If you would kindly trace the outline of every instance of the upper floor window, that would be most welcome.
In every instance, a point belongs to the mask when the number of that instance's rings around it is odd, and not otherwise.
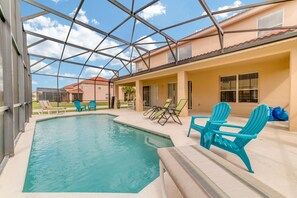
[[[178,47],[178,53],[176,57],[176,50],[174,49],[173,48],[171,53],[170,49],[167,53],[168,62],[171,63],[171,62],[175,62],[175,60],[172,54],[173,51],[173,53],[178,60],[181,60],[192,57],[192,46],[193,45],[190,44],[186,45]]]
[[[179,52],[178,56],[178,60],[181,60],[192,57],[192,45],[190,44],[188,45],[182,46],[178,48],[178,54]]]
[[[253,103],[257,103],[258,101],[258,73],[252,73],[248,74],[245,74],[235,75],[223,77],[220,78],[220,101],[223,102],[237,102],[242,103],[246,102]]]
[[[258,28],[265,28],[282,27],[283,25],[283,10],[280,10],[273,13],[262,17],[258,19]],[[272,31],[259,31],[258,33],[258,37],[259,37],[268,33]]]
[[[139,72],[143,70],[143,61],[141,61],[137,63],[137,72]]]
[[[101,90],[101,86],[98,86],[98,90]]]
[[[176,55],[176,50],[174,49],[173,48],[171,53],[171,51],[170,49],[167,53],[168,63],[176,62],[175,61],[175,60],[172,54],[173,51],[174,56],[177,58]]]

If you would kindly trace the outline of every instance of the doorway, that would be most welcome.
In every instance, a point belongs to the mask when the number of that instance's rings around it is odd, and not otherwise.
[[[169,83],[168,86],[168,98],[171,99],[172,99],[172,103],[171,104],[172,106],[176,106],[177,102],[176,99],[177,101],[177,84],[175,83]]]

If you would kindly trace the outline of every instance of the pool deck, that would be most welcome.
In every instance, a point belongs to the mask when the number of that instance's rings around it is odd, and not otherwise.
[[[90,198],[95,197],[99,198],[120,197],[128,197],[157,198],[162,197],[160,185],[158,178],[137,194],[107,193],[22,193],[30,151],[36,120],[51,117],[68,116],[81,114],[99,114],[106,113],[116,115],[115,121],[143,129],[165,136],[170,137],[175,146],[182,146],[195,144],[199,144],[200,138],[200,134],[193,131],[188,139],[187,134],[191,117],[185,117],[181,118],[183,125],[179,125],[170,121],[163,127],[159,125],[156,121],[152,121],[145,117],[141,113],[126,109],[119,110],[102,110],[94,112],[71,113],[67,113],[59,115],[54,114],[34,115],[26,126],[26,131],[21,134],[15,149],[15,156],[9,159],[0,177],[0,195],[4,198],[36,198],[59,197],[63,198],[74,197]],[[246,146],[246,150],[250,158],[251,163],[255,173],[251,175],[278,191],[287,197],[297,197],[297,132],[288,132],[287,126],[287,122],[275,122],[269,123],[259,135],[257,139],[252,141]],[[228,152],[212,147],[211,150],[215,153],[239,167],[246,170],[245,166],[238,157]],[[169,198],[181,197],[176,187],[166,174],[166,188]],[[227,120],[233,124],[244,125],[247,120],[247,118],[231,117]],[[198,121],[203,125],[204,120]]]

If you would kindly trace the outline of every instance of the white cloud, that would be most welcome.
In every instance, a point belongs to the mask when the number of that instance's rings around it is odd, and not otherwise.
[[[52,0],[53,2],[58,3],[62,0]]]
[[[42,61],[41,62],[31,67],[31,71],[32,73],[38,70],[47,65],[48,64]],[[50,73],[51,69],[52,70],[51,66],[48,66],[39,71],[42,72]],[[30,62],[31,66],[32,65],[38,61],[34,59],[31,59]]]
[[[38,83],[36,81],[32,80],[32,85],[37,85]]]
[[[239,0],[237,0],[233,2],[233,4],[220,7],[216,10],[212,10],[212,12],[217,11],[233,8],[238,7],[242,5],[242,2]],[[222,14],[213,15],[217,18],[215,19],[221,20],[231,17],[237,14],[238,13],[231,12],[227,12],[225,13],[220,13]],[[204,12],[200,15],[205,15],[208,13]]]
[[[82,22],[87,23],[89,22],[89,20],[86,15],[86,11],[85,11],[81,9],[80,9],[76,18],[78,20]],[[74,16],[75,12],[76,14],[77,8],[75,9],[68,15],[73,16]]]
[[[76,77],[76,74],[68,73],[63,73],[65,74],[60,74],[60,76],[71,77]]]
[[[155,44],[148,44],[146,45],[141,45],[141,47],[146,48],[144,49],[151,50],[157,48],[157,45]],[[138,42],[139,43],[147,43],[156,42],[155,40],[150,37],[148,37]],[[139,40],[141,39],[146,36],[143,36],[144,37],[141,37],[137,40]]]
[[[99,25],[100,24],[96,19],[92,19],[91,22],[95,25]]]
[[[147,20],[159,15],[165,15],[166,13],[166,7],[160,2],[159,2],[155,4],[150,6],[142,11],[140,12],[139,16]]]
[[[24,25],[25,30],[35,32],[39,34],[58,39],[64,41],[68,33],[70,26],[61,24],[57,21],[45,16],[41,16],[27,21]],[[71,31],[68,42],[84,47],[91,49],[94,49],[103,38],[103,37],[95,32],[88,29],[79,25],[75,25]],[[63,45],[50,41],[46,41],[39,44],[29,48],[29,53],[38,54],[51,57],[60,58],[63,47]],[[63,59],[74,55],[83,52],[83,50],[76,48],[68,46],[65,49]],[[100,49],[104,48],[120,45],[114,41],[107,39],[101,44]],[[89,61],[107,60],[111,59],[108,57],[96,54],[93,54]],[[114,49],[105,50],[104,53],[108,54],[115,55],[120,52],[124,48],[112,48]],[[28,36],[28,43],[32,43],[39,39],[36,38],[38,37]],[[81,60],[85,60],[89,57],[90,53],[85,54],[80,56]],[[128,59],[129,56],[122,54],[121,57]],[[82,13],[85,15],[85,12]]]
[[[84,73],[84,77],[86,78],[89,78],[96,77],[101,70],[102,69],[97,68],[90,67],[86,68],[86,69]],[[108,70],[103,70],[100,75],[100,77],[109,78],[113,76],[113,72]]]

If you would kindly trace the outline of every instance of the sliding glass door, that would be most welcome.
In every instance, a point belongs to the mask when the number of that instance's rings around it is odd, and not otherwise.
[[[175,83],[169,83],[168,86],[168,98],[171,99],[172,99],[172,106],[175,106],[177,103],[177,84]]]

